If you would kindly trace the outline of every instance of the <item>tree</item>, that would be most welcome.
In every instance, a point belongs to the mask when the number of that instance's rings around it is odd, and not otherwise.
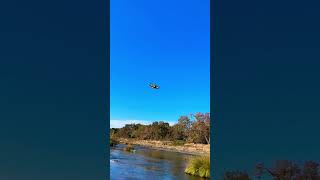
[[[186,140],[188,136],[190,129],[192,123],[188,116],[182,116],[178,119],[178,123],[174,125],[171,129],[172,139],[177,140]]]
[[[110,138],[116,137],[114,136],[118,133],[119,129],[115,128],[111,128],[110,131]]]
[[[210,144],[210,114],[208,113],[202,114],[204,113],[195,113],[197,114],[193,115],[194,119],[190,128],[189,135],[189,141],[196,143],[199,143]]]
[[[184,129],[178,124],[173,125],[170,129],[170,133],[171,135],[170,139],[173,140],[185,140],[186,138],[184,131]]]
[[[123,138],[132,138],[148,140],[159,140],[188,141],[196,143],[210,144],[210,113],[198,113],[194,115],[194,116],[193,122],[188,116],[182,116],[178,119],[178,123],[172,126],[169,125],[169,123],[161,121],[160,122],[156,121],[149,125],[135,124],[127,124],[123,127],[116,130],[110,128],[110,137],[112,136]]]
[[[133,129],[132,134],[131,132],[132,138],[143,139],[142,137],[143,137],[145,126],[141,124],[136,124]]]

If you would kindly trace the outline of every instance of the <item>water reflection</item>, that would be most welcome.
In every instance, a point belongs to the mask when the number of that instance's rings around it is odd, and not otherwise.
[[[160,150],[156,150],[138,146],[135,147],[137,151],[134,153],[123,151],[123,145],[119,145],[115,148],[111,148],[110,159],[110,176],[112,180],[122,180],[126,179],[131,180],[147,180],[145,179],[160,180],[203,180],[203,178],[188,175],[183,172],[186,166],[187,158],[191,156],[186,154],[171,152]]]

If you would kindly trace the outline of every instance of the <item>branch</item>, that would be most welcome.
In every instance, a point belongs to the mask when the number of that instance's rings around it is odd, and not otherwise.
[[[208,139],[205,134],[204,136],[206,140],[207,144],[210,144],[210,137],[208,141]]]

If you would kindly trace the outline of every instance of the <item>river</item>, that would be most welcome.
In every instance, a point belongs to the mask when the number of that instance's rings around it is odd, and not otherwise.
[[[140,146],[135,146],[136,151],[134,153],[130,152],[127,152],[123,150],[124,145],[120,144],[115,147],[111,148],[110,153],[110,176],[111,180],[176,180],[205,180],[205,179],[198,177],[188,175],[184,173],[188,157],[193,156],[191,155],[168,151],[152,149]]]

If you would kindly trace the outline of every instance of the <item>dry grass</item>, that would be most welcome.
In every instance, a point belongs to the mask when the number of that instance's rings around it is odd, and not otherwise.
[[[200,155],[198,154],[206,155],[210,153],[210,145],[208,144],[202,144],[186,143],[180,142],[164,141],[146,140],[126,139],[121,138],[120,141],[121,143],[126,144],[135,144],[152,148],[156,148],[165,149],[173,151],[187,153],[196,154]]]

